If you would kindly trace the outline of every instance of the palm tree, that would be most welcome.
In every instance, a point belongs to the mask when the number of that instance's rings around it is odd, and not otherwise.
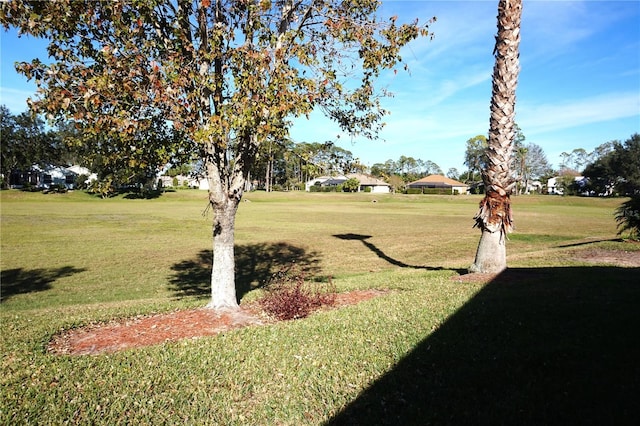
[[[494,49],[495,61],[493,73],[493,85],[491,103],[490,125],[487,154],[488,162],[482,173],[485,189],[485,196],[480,203],[479,210],[475,217],[476,225],[482,232],[474,263],[470,268],[470,272],[496,273],[506,269],[506,234],[512,230],[512,216],[510,202],[510,195],[515,185],[510,168],[515,134],[515,95],[519,70],[519,57],[520,25],[522,10],[522,0],[500,0],[498,6],[496,45]]]

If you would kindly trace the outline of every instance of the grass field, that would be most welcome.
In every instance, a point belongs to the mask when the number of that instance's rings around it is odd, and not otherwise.
[[[235,424],[239,425],[362,424],[502,424],[631,423],[640,413],[635,400],[640,392],[639,344],[640,268],[586,262],[580,254],[607,251],[639,251],[640,246],[617,239],[613,212],[622,200],[543,196],[513,197],[516,228],[507,244],[509,269],[488,284],[455,280],[472,263],[480,231],[471,228],[480,196],[427,196],[301,193],[249,193],[240,207],[236,227],[238,293],[244,302],[258,299],[267,276],[280,266],[293,262],[310,267],[318,278],[331,276],[339,291],[374,288],[395,290],[386,295],[354,306],[315,314],[306,319],[238,330],[215,336],[96,356],[62,356],[45,353],[46,342],[60,330],[114,319],[203,306],[208,299],[211,220],[205,193],[187,190],[167,193],[156,199],[98,199],[80,192],[51,194],[0,191],[2,295],[1,312],[2,364],[0,424]]]

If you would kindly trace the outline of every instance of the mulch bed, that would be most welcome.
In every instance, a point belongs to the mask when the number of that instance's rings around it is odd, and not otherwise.
[[[257,304],[249,304],[236,310],[218,311],[204,308],[171,312],[171,313],[143,316],[65,330],[55,335],[46,347],[49,353],[64,355],[90,355],[115,352],[127,349],[147,346],[193,338],[216,335],[223,332],[243,327],[262,325],[276,322],[273,318],[268,317],[262,312]],[[388,293],[383,290],[365,290],[337,294],[333,308],[351,305]]]

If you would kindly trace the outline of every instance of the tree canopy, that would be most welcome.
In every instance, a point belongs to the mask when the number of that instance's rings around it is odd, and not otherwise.
[[[622,143],[618,141],[613,141],[607,145],[611,146],[611,150],[604,150],[605,154],[586,167],[583,174],[589,179],[589,189],[593,191],[597,194],[607,195],[616,194],[630,196],[638,195],[640,192],[640,134],[636,133]]]
[[[395,187],[404,186],[403,183],[407,183],[431,174],[442,174],[442,169],[434,162],[430,160],[424,160],[410,156],[401,155],[397,160],[389,159],[383,163],[376,163],[371,166],[371,174],[377,177],[386,179],[390,184],[392,180]],[[394,177],[398,177],[398,179],[391,179]]]
[[[45,129],[45,124],[42,119],[27,112],[16,115],[11,114],[7,107],[3,105],[0,108],[0,132],[2,139],[0,146],[0,172],[4,177],[1,185],[8,186],[12,173],[19,171],[27,171],[34,165],[44,165],[51,162],[56,162],[62,158],[65,152],[62,141],[57,133],[52,130]]]
[[[464,163],[469,169],[469,176],[466,177],[469,182],[476,172],[479,172],[485,168],[488,160],[487,155],[488,141],[485,135],[478,135],[467,140],[465,154]]]

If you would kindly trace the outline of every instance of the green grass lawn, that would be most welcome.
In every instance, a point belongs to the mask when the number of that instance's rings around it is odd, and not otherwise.
[[[455,280],[473,261],[480,231],[471,228],[480,196],[443,196],[299,193],[248,193],[239,209],[236,226],[238,292],[244,302],[259,299],[262,284],[277,267],[293,262],[310,267],[318,278],[331,276],[339,291],[374,288],[396,290],[384,296],[353,306],[315,314],[306,319],[232,331],[221,335],[96,356],[62,356],[47,354],[44,349],[51,336],[60,330],[125,317],[204,306],[208,299],[211,220],[205,192],[181,190],[150,200],[116,198],[103,200],[81,193],[47,194],[0,191],[2,296],[0,310],[2,349],[0,424],[235,424],[239,425],[362,424],[625,424],[640,414],[635,402],[639,391],[640,268],[588,264],[576,255],[587,250],[638,251],[640,246],[617,239],[613,211],[623,200],[544,196],[514,197],[515,230],[507,244],[509,269],[488,284]]]

